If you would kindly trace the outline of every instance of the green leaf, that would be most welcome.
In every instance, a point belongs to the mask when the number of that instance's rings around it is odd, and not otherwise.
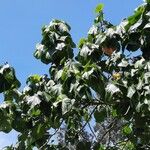
[[[79,149],[77,150],[82,149],[87,150],[91,150],[91,143],[89,142],[83,141],[79,141],[81,142],[78,142],[76,149]]]
[[[112,109],[112,112],[111,113],[113,117],[117,117],[117,110],[116,109]]]
[[[136,23],[131,26],[129,30],[132,31],[133,31],[140,27],[143,21],[142,19],[139,19]]]
[[[103,8],[104,8],[104,4],[101,3],[97,5],[95,9],[95,13],[98,13],[102,12]]]
[[[142,108],[143,103],[138,102],[137,106],[136,107],[136,111],[139,113],[141,110],[141,106]]]
[[[150,3],[150,0],[146,0],[147,3]]]
[[[6,65],[0,66],[0,93],[11,89],[18,88],[20,87],[20,83],[17,79],[15,75],[15,71],[14,68],[10,67],[9,64],[4,64]]]
[[[33,136],[35,139],[39,139],[44,135],[46,128],[45,129],[45,124],[39,124],[41,123],[37,124],[36,123],[36,127],[35,125],[34,128],[32,129],[33,133],[32,131]]]
[[[22,142],[17,142],[17,144],[15,146],[16,149],[26,149],[26,146],[24,141],[20,141]],[[11,150],[12,150],[12,149],[11,148]]]
[[[74,99],[64,98],[62,101],[62,113],[64,114],[70,111],[75,101]]]
[[[26,125],[27,122],[23,120],[20,116],[15,116],[14,120],[12,121],[12,125],[11,123],[13,129],[19,132],[23,132],[25,128],[26,130],[27,128],[27,123]]]
[[[27,83],[30,82],[34,84],[40,82],[41,78],[41,76],[37,74],[31,76],[29,76],[27,80]]]
[[[97,143],[96,143],[93,148],[93,150],[106,150],[105,146],[103,144]]]
[[[9,119],[5,120],[7,119],[3,120],[0,120],[1,122],[0,127],[0,131],[2,131],[6,133],[9,133],[12,129],[10,120]]]
[[[85,58],[89,57],[88,56],[91,52],[92,51],[87,45],[83,45],[82,49],[80,51],[80,56],[84,57]]]
[[[131,86],[128,88],[128,90],[127,97],[132,98],[132,97],[135,93],[136,92],[135,87]]]
[[[87,39],[83,38],[81,38],[78,45],[79,48],[83,48],[82,47],[87,41]]]
[[[107,92],[112,94],[120,92],[120,90],[116,85],[112,83],[108,83],[107,87],[106,85],[106,90]]]
[[[143,7],[145,6],[141,6],[137,8],[134,14],[135,15],[133,15],[129,17],[128,18],[129,24],[132,25],[139,21],[140,18],[143,13],[145,8]]]
[[[103,109],[99,111],[97,109],[94,114],[94,119],[95,117],[96,122],[100,123],[104,121],[107,116],[107,112],[106,109]]]
[[[56,47],[56,49],[61,51],[67,46],[63,43],[58,43]]]
[[[118,64],[119,67],[126,67],[130,64],[129,63],[127,60],[123,59],[122,59],[121,63]]]
[[[88,34],[91,35],[96,35],[98,32],[99,31],[97,26],[94,25],[89,29]]]
[[[32,117],[40,116],[41,112],[41,110],[33,108],[32,110],[31,108],[29,112]]]
[[[106,150],[105,146],[101,144],[98,150]]]
[[[32,96],[28,96],[26,97],[27,105],[28,103],[31,107],[32,108],[36,107],[35,106],[40,104],[41,102],[41,100],[37,94],[36,94]]]
[[[63,78],[64,77],[63,73],[65,72],[63,70],[59,70],[56,74],[55,76],[56,82],[58,80],[62,77]],[[63,77],[62,76],[63,74]]]
[[[126,135],[130,134],[132,132],[132,128],[129,126],[127,125],[123,127],[123,133]]]

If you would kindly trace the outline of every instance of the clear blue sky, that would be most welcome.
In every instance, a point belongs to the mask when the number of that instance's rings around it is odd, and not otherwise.
[[[33,54],[35,47],[36,43],[40,42],[41,38],[41,27],[44,25],[49,23],[53,18],[60,19],[65,21],[71,25],[71,32],[74,42],[77,43],[81,37],[86,37],[87,32],[92,24],[95,15],[94,10],[97,4],[102,3],[105,5],[104,10],[105,15],[108,20],[115,24],[117,24],[124,18],[132,14],[134,9],[140,4],[142,3],[142,0],[80,0],[33,0],[1,0],[0,3],[0,50],[0,64],[7,62],[16,69],[16,73],[18,78],[24,85],[27,77],[31,74],[44,74],[48,72],[48,66],[44,65],[39,60],[34,59]],[[14,141],[16,135],[14,132],[8,135],[0,133],[0,148],[5,145]]]

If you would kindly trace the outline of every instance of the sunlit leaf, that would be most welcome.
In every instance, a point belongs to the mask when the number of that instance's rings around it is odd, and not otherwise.
[[[102,4],[98,4],[95,9],[95,13],[99,13],[103,10],[104,6],[104,4],[100,3]]]

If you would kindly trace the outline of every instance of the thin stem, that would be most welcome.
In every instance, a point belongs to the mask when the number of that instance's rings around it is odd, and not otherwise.
[[[79,131],[79,133],[78,131],[76,135],[80,134],[84,129],[86,125],[87,125],[91,118],[97,107],[96,105],[95,107],[92,111],[86,122]]]
[[[100,143],[102,141],[107,134],[111,132],[111,131],[114,127],[116,124],[116,119],[113,119],[115,120],[111,123],[110,124],[108,127],[109,128],[103,135],[99,141]]]
[[[88,121],[88,125],[90,129],[96,140],[97,142],[97,138],[89,122]]]
[[[39,148],[39,150],[43,150],[41,149],[43,148],[47,145],[50,140],[59,130],[63,122],[63,120],[62,120],[58,129],[56,129],[54,133],[50,135],[46,142]]]

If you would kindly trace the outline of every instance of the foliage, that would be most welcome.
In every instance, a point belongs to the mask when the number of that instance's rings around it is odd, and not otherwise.
[[[88,33],[87,38],[82,38],[78,44],[79,52],[75,58],[73,56],[73,48],[76,47],[69,32],[71,27],[65,22],[58,20],[54,20],[48,25],[42,28],[42,38],[41,43],[37,44],[34,56],[46,64],[50,64],[49,75],[39,76],[41,75],[33,75],[27,78],[26,87],[21,91],[18,89],[20,84],[15,75],[14,69],[7,64],[0,67],[0,92],[4,94],[4,101],[0,106],[0,121],[1,119],[0,131],[8,133],[13,129],[19,132],[18,141],[15,145],[4,148],[9,150],[32,149],[35,147],[42,149],[87,149],[100,150],[111,149],[115,150],[122,149],[126,150],[143,149],[150,149],[150,59],[150,1],[148,0],[135,10],[133,15],[122,21],[119,25],[115,26],[104,19],[103,10],[103,5],[99,4],[94,11],[98,14],[93,24]],[[142,51],[142,56],[134,56],[134,52]],[[126,55],[130,52],[132,55]]]

